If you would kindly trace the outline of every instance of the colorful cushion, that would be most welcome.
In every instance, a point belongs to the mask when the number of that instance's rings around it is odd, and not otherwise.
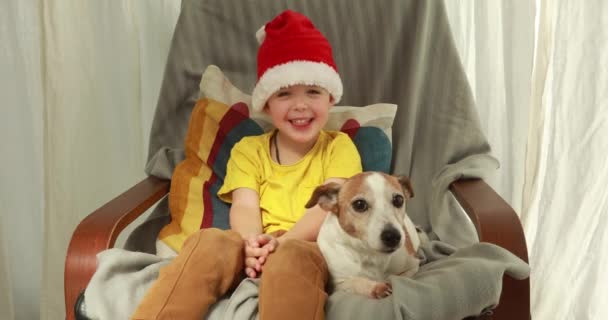
[[[272,124],[266,113],[251,113],[250,104],[251,98],[232,85],[217,66],[209,66],[203,74],[200,85],[201,95],[192,112],[185,143],[185,159],[174,169],[169,197],[169,205],[172,221],[161,230],[158,238],[178,252],[186,238],[201,228],[214,227],[225,229],[229,228],[228,205],[220,200],[216,195],[223,182],[231,149],[242,137],[256,135],[272,129]],[[391,156],[391,128],[396,110],[396,105],[388,104],[375,104],[364,107],[334,107],[330,113],[327,129],[343,131],[349,135],[355,144],[361,156],[363,169],[367,171],[378,171],[389,172]]]

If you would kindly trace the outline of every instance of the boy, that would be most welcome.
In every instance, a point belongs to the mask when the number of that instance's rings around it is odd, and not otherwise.
[[[173,262],[161,270],[159,277],[142,301],[132,319],[201,319],[207,312],[210,305],[241,281],[243,270],[248,277],[261,277],[259,296],[259,314],[261,319],[323,319],[326,294],[324,289],[328,276],[327,267],[315,242],[321,224],[327,213],[317,206],[305,211],[304,206],[316,186],[332,181],[339,182],[361,171],[361,162],[355,146],[346,134],[322,130],[328,119],[329,110],[342,96],[342,84],[335,65],[329,43],[306,16],[287,10],[265,25],[256,35],[261,44],[258,53],[258,81],[252,95],[252,109],[268,113],[276,129],[259,136],[243,138],[232,150],[224,183],[218,194],[221,199],[232,204],[230,211],[230,223],[232,230],[223,231],[215,229],[202,230],[190,236]]]

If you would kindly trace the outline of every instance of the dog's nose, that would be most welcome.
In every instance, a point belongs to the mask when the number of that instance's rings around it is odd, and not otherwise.
[[[397,229],[391,226],[387,226],[381,233],[381,239],[383,243],[386,247],[392,248],[398,245],[401,239],[401,235]]]

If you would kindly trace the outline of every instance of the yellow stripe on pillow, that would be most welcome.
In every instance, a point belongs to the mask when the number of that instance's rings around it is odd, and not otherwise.
[[[219,122],[229,109],[227,105],[210,100],[204,99],[198,101],[192,112],[185,143],[186,147],[185,151],[186,159],[176,166],[172,177],[171,190],[169,196],[169,205],[172,221],[159,232],[159,238],[173,249],[179,251],[187,237],[200,229],[204,214],[202,195],[204,184],[212,177],[212,171],[208,164],[203,163],[201,159],[208,160],[213,145],[218,134]]]

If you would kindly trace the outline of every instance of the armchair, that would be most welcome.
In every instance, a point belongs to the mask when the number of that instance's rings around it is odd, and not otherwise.
[[[75,319],[74,308],[79,295],[86,287],[96,268],[96,254],[103,250],[112,248],[120,232],[140,215],[168,193],[170,181],[150,176],[87,216],[77,227],[72,236],[66,259],[64,280],[66,319],[71,320]],[[516,214],[510,206],[481,179],[465,179],[452,182],[450,189],[474,224],[481,241],[491,242],[507,249],[527,262],[528,258],[525,240],[522,227]],[[530,319],[529,280],[515,280],[505,275],[503,282],[503,289],[500,303],[491,316],[490,314],[477,319]]]
[[[79,295],[86,287],[96,269],[96,253],[114,246],[118,234],[130,223],[169,193],[170,176],[155,169],[160,166],[172,168],[183,158],[183,144],[188,118],[198,96],[198,84],[201,73],[209,63],[218,65],[242,88],[250,87],[255,81],[255,54],[257,46],[253,33],[268,19],[287,7],[305,13],[324,32],[334,47],[334,52],[345,86],[343,104],[360,105],[383,101],[399,105],[393,130],[393,149],[392,172],[408,174],[415,181],[416,195],[409,210],[414,221],[430,231],[432,222],[425,213],[431,211],[433,179],[442,168],[476,154],[490,154],[490,148],[481,131],[469,88],[451,37],[443,3],[439,1],[394,0],[379,2],[340,0],[333,1],[281,2],[267,0],[252,2],[217,0],[184,0],[174,35],[152,129],[147,170],[149,177],[86,217],[74,231],[67,253],[64,276],[66,319],[75,319],[74,306]],[[449,184],[449,190],[469,217],[480,241],[490,242],[505,248],[527,262],[527,250],[522,227],[514,210],[481,179],[457,179]],[[529,280],[515,280],[505,275],[500,303],[492,314],[484,315],[481,319],[530,319]],[[156,209],[168,211],[164,201]]]

